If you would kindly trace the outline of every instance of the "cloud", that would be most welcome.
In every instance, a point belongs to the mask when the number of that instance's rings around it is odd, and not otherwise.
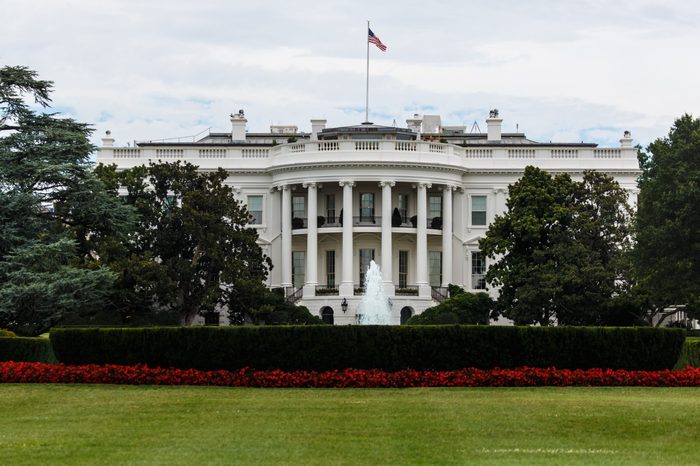
[[[444,1],[438,9],[413,0],[398,2],[341,1],[257,2],[104,0],[96,3],[83,0],[48,1],[4,0],[3,11],[8,18],[0,35],[0,58],[4,64],[25,64],[56,83],[54,106],[76,119],[96,124],[95,143],[106,129],[111,129],[118,142],[190,135],[206,129],[229,130],[228,114],[244,107],[252,131],[265,131],[270,124],[295,124],[308,131],[310,118],[326,117],[330,126],[359,123],[364,118],[366,14],[371,11],[373,31],[390,47],[386,53],[371,48],[370,120],[384,124],[401,124],[414,113],[440,114],[444,124],[472,126],[475,121],[481,125],[490,108],[500,108],[506,131],[522,130],[532,139],[544,141],[568,138],[616,146],[623,130],[630,130],[642,145],[666,134],[674,119],[685,112],[699,112],[700,96],[695,90],[700,64],[688,57],[688,44],[700,43],[700,11],[691,2],[647,0],[557,2],[505,0],[497,4],[471,1]]]

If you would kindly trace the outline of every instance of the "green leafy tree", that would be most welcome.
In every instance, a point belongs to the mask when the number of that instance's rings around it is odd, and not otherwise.
[[[537,324],[588,325],[603,325],[607,308],[615,297],[625,291],[629,266],[625,258],[629,247],[629,228],[630,210],[626,202],[627,194],[610,176],[591,171],[584,172],[582,182],[575,182],[566,174],[552,175],[535,167],[526,167],[522,179],[510,186],[506,214],[497,217],[480,243],[481,249],[493,262],[487,273],[487,282],[501,288],[496,311],[519,325]]]
[[[103,304],[104,291],[110,288],[111,273],[98,264],[96,251],[103,240],[114,237],[123,239],[122,232],[129,231],[134,218],[133,211],[107,192],[102,184],[94,177],[89,157],[94,148],[88,140],[91,130],[87,125],[52,114],[33,110],[27,100],[31,100],[41,108],[49,107],[52,82],[38,79],[36,73],[25,67],[0,67],[0,324],[29,334],[42,332],[60,320],[67,309],[100,308]],[[46,261],[39,262],[43,254]]]
[[[700,316],[700,120],[686,114],[676,120],[667,137],[657,139],[649,145],[646,152],[640,150],[640,165],[642,172],[638,182],[640,188],[636,221],[636,243],[634,259],[639,292],[645,299],[648,306],[647,320],[661,324],[670,313],[664,309],[672,305],[682,305],[694,319]]]
[[[119,296],[117,300],[125,317],[130,319],[146,309],[177,316],[181,324],[189,325],[196,316],[219,309],[226,305],[235,309],[240,302],[264,295],[265,291],[264,282],[271,267],[271,260],[264,255],[257,242],[257,230],[246,227],[249,220],[249,213],[234,196],[233,190],[224,183],[228,175],[222,168],[212,172],[201,172],[191,163],[157,163],[117,172],[115,167],[98,166],[97,173],[113,191],[120,185],[127,191],[125,201],[136,208],[140,218],[139,225],[127,244],[111,244],[111,249],[104,252],[104,259],[119,275]]]
[[[445,324],[488,325],[490,316],[494,309],[494,300],[485,292],[472,293],[466,292],[461,288],[454,285],[450,285],[450,297],[438,305],[428,308],[423,313],[413,316],[407,321],[406,325],[434,325]]]

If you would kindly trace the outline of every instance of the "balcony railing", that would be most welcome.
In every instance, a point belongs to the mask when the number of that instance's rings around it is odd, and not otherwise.
[[[396,287],[395,285],[395,296],[418,296],[419,291],[417,286],[407,286],[401,287],[397,285]]]
[[[382,216],[375,216],[367,215],[365,216],[353,216],[353,226],[381,226]]]
[[[353,226],[366,227],[373,227],[371,226],[381,227],[382,221],[382,216],[353,216]],[[342,221],[341,217],[335,217],[332,221],[328,221],[322,216],[318,216],[317,221],[317,228],[324,228],[342,227]],[[406,220],[403,219],[399,225],[392,223],[392,228],[416,228],[417,220],[417,216],[413,216]],[[308,229],[308,218],[304,217],[292,217],[292,229]],[[433,229],[442,230],[442,217],[434,217],[426,219],[426,228]]]
[[[337,285],[318,285],[315,289],[315,296],[339,296],[339,290]]]

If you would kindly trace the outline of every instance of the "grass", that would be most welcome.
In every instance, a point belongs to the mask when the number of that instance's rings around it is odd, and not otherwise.
[[[225,463],[248,464],[512,464],[697,464],[697,440],[700,436],[700,390],[675,388],[506,388],[484,389],[240,389],[205,387],[159,387],[68,385],[5,385],[0,385],[0,404],[3,408],[3,420],[0,424],[0,454],[3,464],[208,464]]]

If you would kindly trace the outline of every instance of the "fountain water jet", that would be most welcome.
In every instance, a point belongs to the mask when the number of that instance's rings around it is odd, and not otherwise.
[[[388,298],[384,292],[382,274],[379,266],[372,260],[365,277],[365,293],[358,307],[358,312],[360,315],[359,323],[362,325],[386,325],[390,324],[391,318],[391,309]]]

